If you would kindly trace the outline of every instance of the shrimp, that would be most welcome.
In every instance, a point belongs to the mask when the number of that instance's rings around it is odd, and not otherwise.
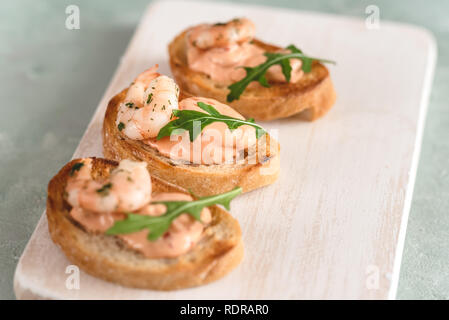
[[[137,77],[128,89],[124,102],[126,104],[134,104],[134,106],[139,108],[143,107],[144,101],[144,97],[145,91],[152,80],[161,75],[156,72],[158,65],[155,65],[138,75]]]
[[[99,213],[122,212],[127,212],[137,210],[151,201],[151,178],[146,168],[146,162],[136,162],[129,160],[122,160],[117,168],[110,173],[109,179],[101,181],[94,180],[91,173],[92,167],[92,159],[83,159],[83,164],[78,172],[74,172],[74,176],[69,178],[66,189],[67,195],[67,200],[74,208],[79,207],[88,211]]]
[[[188,41],[195,47],[202,49],[208,49],[216,47],[227,47],[231,45],[240,44],[249,41],[254,38],[255,32],[255,25],[248,19],[243,18],[239,19],[234,19],[226,23],[219,23],[211,25],[209,24],[202,24],[191,29],[188,34]]]
[[[154,72],[157,66],[149,69],[137,77],[135,81],[129,88],[124,101],[119,108],[116,124],[123,133],[131,139],[138,140],[142,140],[156,137],[162,127],[166,125],[171,119],[173,109],[178,109],[179,88],[172,78]]]

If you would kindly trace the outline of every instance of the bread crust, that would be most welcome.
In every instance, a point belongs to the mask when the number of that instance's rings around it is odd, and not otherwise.
[[[311,73],[307,73],[296,83],[274,83],[268,88],[258,86],[246,88],[238,100],[228,103],[226,98],[229,91],[226,86],[220,85],[211,80],[209,76],[201,72],[194,71],[188,67],[186,55],[186,42],[185,38],[187,31],[180,33],[169,45],[168,49],[171,72],[185,97],[196,96],[202,96],[212,98],[231,106],[245,117],[263,121],[285,118],[297,114],[300,119],[312,121],[326,114],[333,105],[336,99],[336,94],[327,68],[316,60],[313,64]],[[276,46],[254,39],[252,43],[270,53],[282,48]]]
[[[63,198],[68,176],[73,165],[81,160],[77,159],[67,163],[49,183],[48,187],[47,210],[46,211],[51,238],[63,251],[69,260],[89,274],[99,278],[125,286],[130,287],[159,290],[174,290],[202,285],[218,279],[227,274],[239,264],[243,256],[243,246],[240,227],[237,221],[227,212],[217,206],[209,207],[212,215],[212,221],[204,230],[202,239],[187,253],[177,258],[163,259],[150,259],[124,245],[118,237],[99,234],[88,233],[69,216],[70,206]],[[107,176],[110,169],[119,164],[114,161],[98,158],[93,158],[93,176]],[[153,192],[186,192],[185,190],[156,178],[152,177],[152,186]]]
[[[266,152],[253,163],[206,165],[177,163],[162,155],[155,149],[140,141],[130,139],[118,131],[116,123],[118,108],[126,97],[127,88],[110,100],[107,108],[103,125],[103,153],[106,158],[115,160],[128,159],[148,162],[148,169],[152,175],[189,190],[200,196],[212,195],[225,192],[239,186],[246,192],[275,182],[279,175],[280,163],[279,144],[267,134]]]

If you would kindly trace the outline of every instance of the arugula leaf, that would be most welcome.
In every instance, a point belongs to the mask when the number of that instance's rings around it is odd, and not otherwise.
[[[164,137],[169,136],[176,130],[185,130],[189,132],[190,141],[194,141],[201,131],[207,126],[215,122],[224,122],[231,131],[243,125],[249,125],[256,128],[256,137],[259,138],[267,133],[261,126],[255,123],[253,119],[244,120],[227,116],[219,113],[213,106],[202,102],[198,102],[197,105],[203,110],[208,113],[205,113],[193,110],[173,110],[172,112],[176,119],[166,124],[158,133],[157,140],[159,140]],[[194,130],[194,124],[199,122],[201,130]]]
[[[290,63],[290,59],[300,59],[302,63],[301,69],[306,73],[311,72],[313,60],[320,61],[324,63],[330,63],[335,64],[334,61],[311,57],[304,55],[302,51],[293,45],[290,45],[285,48],[291,52],[289,53],[281,53],[265,52],[264,54],[267,58],[266,62],[254,67],[243,67],[246,72],[245,78],[228,86],[230,91],[227,97],[227,101],[230,102],[237,100],[249,84],[253,81],[259,82],[262,86],[266,87],[270,86],[266,78],[266,73],[269,68],[274,65],[280,65],[287,82],[290,81],[292,69]]]
[[[174,219],[184,213],[188,213],[197,220],[200,221],[201,211],[206,207],[218,204],[223,205],[226,209],[230,210],[230,201],[242,192],[242,188],[236,186],[236,188],[226,193],[211,196],[203,197],[193,201],[161,201],[151,203],[153,204],[162,204],[166,206],[166,210],[165,214],[156,217],[132,213],[127,213],[127,219],[116,221],[114,225],[106,231],[107,235],[127,234],[137,232],[146,229],[150,231],[147,237],[149,241],[155,241],[167,231]]]

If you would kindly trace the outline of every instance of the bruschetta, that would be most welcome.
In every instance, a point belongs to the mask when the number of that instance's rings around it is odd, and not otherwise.
[[[333,61],[309,57],[293,45],[283,48],[269,44],[255,38],[255,26],[250,20],[244,18],[222,23],[196,25],[182,32],[171,41],[168,48],[170,65],[174,78],[186,96],[199,96],[212,98],[229,105],[245,117],[265,121],[289,117],[295,115],[304,120],[312,121],[326,114],[334,104],[336,96],[328,68],[322,63]]]
[[[179,88],[171,78],[157,73],[154,67],[139,75],[131,85],[111,99],[107,107],[103,124],[103,152],[105,157],[113,160],[130,159],[146,162],[152,175],[189,190],[198,195],[202,196],[221,193],[238,186],[245,192],[273,183],[278,177],[280,165],[279,143],[252,119],[246,119],[232,108],[213,99],[198,97],[179,99]]]
[[[237,188],[226,193],[207,198],[197,198],[183,189],[151,176],[146,168],[146,163],[127,160],[117,162],[100,158],[85,158],[73,160],[64,166],[51,180],[48,186],[47,211],[48,225],[51,238],[63,251],[69,260],[86,272],[96,277],[125,286],[158,290],[172,290],[202,285],[222,277],[238,265],[243,255],[243,247],[240,227],[237,221],[226,211],[214,204],[221,204],[229,208],[229,203],[241,190]]]

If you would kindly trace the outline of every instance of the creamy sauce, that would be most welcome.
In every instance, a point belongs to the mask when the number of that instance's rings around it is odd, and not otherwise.
[[[226,30],[221,26],[207,25],[200,25],[189,30],[186,37],[187,57],[188,66],[193,70],[207,74],[211,79],[220,84],[227,85],[238,81],[244,78],[246,73],[242,66],[250,67],[254,67],[265,62],[267,58],[264,55],[264,50],[250,43],[254,36],[254,31],[250,28],[245,32],[245,36],[239,41],[228,41],[228,43],[220,42],[214,42],[215,46],[198,46],[196,39],[216,37],[221,31],[223,35],[220,39],[228,39]],[[266,75],[268,80],[272,82],[287,82],[282,72],[280,65],[276,65],[269,68]],[[295,83],[302,77],[303,73],[301,69],[301,61],[297,59],[291,59],[290,62],[292,69],[290,83]],[[227,30],[234,30],[231,28],[227,28]],[[282,52],[288,52],[283,49]]]
[[[210,76],[211,79],[222,84],[227,84],[239,81],[240,80],[245,77],[246,72],[241,66],[253,67],[265,62],[266,58],[263,54],[263,50],[256,46],[248,43],[243,43],[242,45],[234,44],[227,47],[217,47],[205,50],[200,49],[192,45],[188,44],[187,48],[187,59],[190,69],[197,71],[202,72]]]
[[[115,221],[124,219],[126,215],[119,213],[99,213],[85,210],[80,207],[73,207],[70,212],[71,217],[76,221],[82,225],[87,231],[92,232],[99,233],[103,233],[111,227],[112,227]]]
[[[148,230],[144,230],[131,234],[117,235],[131,248],[140,252],[148,258],[173,258],[188,252],[201,238],[204,228],[204,224],[210,223],[211,219],[211,214],[209,208],[204,208],[201,213],[201,218],[202,222],[197,221],[188,214],[182,214],[174,220],[166,233],[154,242],[147,240]],[[104,233],[108,229],[113,226],[114,222],[125,218],[125,214],[116,212],[102,213],[90,212],[79,207],[74,207],[70,212],[71,217],[83,226],[87,231],[92,232]],[[190,201],[193,199],[189,195],[180,193],[160,193],[152,195],[152,201]],[[136,212],[143,215],[156,216],[164,214],[166,210],[165,205],[155,204],[147,204]]]
[[[148,230],[143,230],[139,232],[131,234],[118,236],[129,246],[143,253],[146,257],[153,258],[172,258],[183,254],[189,251],[201,238],[204,227],[203,223],[208,224],[211,220],[211,214],[208,208],[204,208],[201,213],[201,218],[202,222],[196,221],[190,214],[182,214],[174,220],[166,233],[157,240],[153,242],[147,240]],[[152,201],[191,201],[192,199],[189,195],[180,193],[161,193],[153,196]],[[137,212],[144,215],[157,216],[164,214],[166,210],[164,205],[155,205],[149,204]]]
[[[210,164],[217,164],[234,161],[236,156],[255,144],[257,140],[254,127],[244,125],[236,129],[231,132],[225,123],[221,122],[215,122],[205,127],[192,144],[189,139],[189,133],[185,131],[179,135],[171,137],[165,137],[159,140],[153,139],[144,140],[145,143],[156,149],[163,155],[173,160],[180,160],[193,163]],[[179,110],[194,110],[206,113],[196,105],[199,101],[213,106],[219,113],[236,118],[245,120],[240,114],[232,108],[213,99],[205,98],[193,97],[182,100],[179,104]]]

